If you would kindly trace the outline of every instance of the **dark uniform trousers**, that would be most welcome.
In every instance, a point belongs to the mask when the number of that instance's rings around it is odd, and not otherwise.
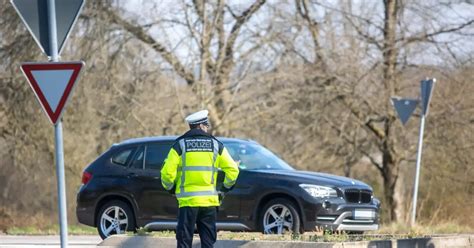
[[[177,245],[178,248],[191,248],[194,233],[195,225],[196,225],[200,237],[201,243],[201,248],[211,248],[213,247],[217,237],[216,231],[216,223],[217,207],[183,207],[179,208],[177,229],[176,233]]]

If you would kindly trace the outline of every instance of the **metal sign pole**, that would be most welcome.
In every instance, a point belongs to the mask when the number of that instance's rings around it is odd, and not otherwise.
[[[56,169],[58,189],[58,205],[59,209],[60,231],[61,248],[66,248],[68,240],[67,237],[67,218],[66,195],[64,161],[63,146],[62,123],[60,118],[55,125],[55,145],[56,165]],[[51,54],[50,60],[53,62],[59,62],[58,47],[57,38],[56,19],[55,0],[47,0],[48,10],[48,16],[49,34],[49,38]]]
[[[426,79],[421,81],[421,97],[420,101],[412,99],[403,99],[396,97],[392,98],[392,103],[396,110],[398,114],[403,125],[405,125],[408,120],[414,111],[419,102],[421,102],[421,109],[422,107],[421,115],[418,144],[416,166],[415,185],[414,183],[413,194],[411,223],[411,227],[415,225],[417,208],[417,199],[421,166],[422,152],[423,141],[424,133],[425,119],[428,114],[429,106],[431,98],[434,85],[437,79],[434,78],[430,79]]]
[[[66,199],[65,178],[64,165],[63,146],[62,123],[59,119],[56,125],[55,124],[55,129],[56,165],[57,174],[58,192],[59,220],[60,218],[60,231],[61,247],[63,248],[67,247],[68,238],[67,225],[67,214]]]
[[[424,130],[425,122],[425,116],[426,115],[422,114],[420,123],[420,127],[418,145],[417,158],[416,165],[415,186],[414,184],[413,202],[411,223],[411,227],[415,225],[416,218],[417,198],[419,182],[420,171],[421,167],[422,149],[423,143]]]
[[[49,56],[49,61],[53,63],[25,63],[20,66],[44,111],[54,125],[55,131],[55,143],[56,169],[58,193],[58,202],[60,226],[60,230],[61,248],[67,247],[67,214],[63,141],[61,115],[73,87],[85,62],[54,63],[59,61],[59,54],[84,5],[85,0],[57,0],[36,1],[26,0],[10,0],[13,6],[18,13],[28,30],[44,53]],[[48,71],[47,77],[37,78],[32,71]],[[68,75],[69,79],[64,78],[63,70],[72,70],[72,75]],[[58,87],[50,87],[51,81],[54,81]],[[47,91],[54,94],[52,98],[50,93],[45,96],[43,91]],[[50,85],[44,89],[40,86],[46,84]],[[56,97],[60,96],[58,103]],[[61,14],[56,16],[57,11]]]

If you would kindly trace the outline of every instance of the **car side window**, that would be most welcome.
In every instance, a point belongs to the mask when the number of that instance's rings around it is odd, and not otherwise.
[[[130,148],[128,149],[122,150],[112,156],[111,161],[115,164],[121,165],[122,166],[126,166],[128,161],[129,161],[132,153],[135,149],[136,148]]]
[[[144,148],[143,146],[139,148],[135,154],[130,166],[131,168],[142,169],[143,169],[144,153]]]
[[[172,146],[172,143],[158,143],[156,144],[152,144],[148,145],[146,151],[145,168],[147,169],[151,169],[160,170]]]

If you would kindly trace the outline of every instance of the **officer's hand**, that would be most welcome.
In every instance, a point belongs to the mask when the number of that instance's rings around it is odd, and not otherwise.
[[[223,198],[224,200],[225,194],[225,193],[221,191],[219,191],[218,194],[219,202],[222,203]]]
[[[222,185],[221,189],[220,190],[221,192],[226,193],[227,193],[233,189],[235,185],[234,185],[230,188],[226,188],[226,187]]]
[[[175,195],[176,185],[174,185],[172,189],[166,191],[170,194],[173,195]]]

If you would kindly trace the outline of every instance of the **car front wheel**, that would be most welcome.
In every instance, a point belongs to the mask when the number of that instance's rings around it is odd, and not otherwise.
[[[122,201],[115,200],[105,203],[101,208],[97,216],[96,222],[98,231],[101,238],[104,239],[112,235],[117,234],[122,234],[126,231],[133,231],[135,228],[135,221],[133,213],[129,205]]]
[[[262,209],[260,221],[260,227],[261,231],[265,234],[275,234],[296,233],[300,233],[300,218],[294,203],[284,198],[278,198],[268,202]]]

